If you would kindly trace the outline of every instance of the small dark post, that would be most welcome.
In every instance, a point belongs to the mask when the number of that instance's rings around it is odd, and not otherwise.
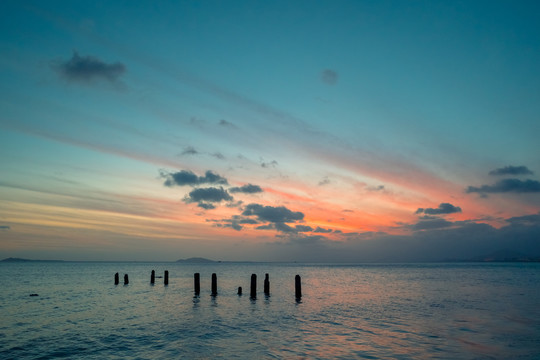
[[[119,273],[117,273],[115,274],[115,278],[114,282],[115,280],[115,285],[118,285],[119,283]]]
[[[124,277],[124,285],[128,285],[129,283],[128,274],[125,274]]]
[[[296,299],[300,299],[302,297],[301,284],[301,279],[300,275],[296,275],[295,278],[295,293]]]
[[[214,272],[212,275],[211,292],[212,297],[217,295],[217,276]]]
[[[242,287],[238,287],[238,293],[236,294],[241,295],[242,295]]]
[[[194,276],[194,292],[197,297],[200,293],[200,273],[195,273]]]
[[[152,270],[151,274],[151,278],[150,283],[153,284],[155,283],[155,270]]]
[[[269,274],[267,273],[265,274],[264,287],[264,294],[267,296],[271,295],[270,294],[270,289]]]
[[[168,270],[165,270],[164,275],[164,285],[168,285],[169,281],[169,274]]]
[[[251,277],[250,295],[250,297],[253,299],[257,298],[256,297],[257,277],[256,275],[257,274],[252,274]]]

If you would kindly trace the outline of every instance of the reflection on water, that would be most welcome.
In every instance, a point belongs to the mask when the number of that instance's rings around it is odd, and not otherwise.
[[[540,268],[538,264],[443,264],[419,265],[314,266],[257,264],[215,264],[209,265],[122,263],[79,263],[33,264],[1,264],[0,280],[4,290],[0,295],[0,358],[68,357],[73,358],[179,358],[373,358],[377,359],[396,358],[410,359],[427,358],[534,358],[540,351]],[[263,274],[270,273],[270,296],[259,292],[256,299],[237,294],[237,288],[250,289],[250,276],[257,272],[260,283],[257,288],[262,290]],[[163,273],[165,265],[169,271],[169,285],[150,284],[150,272]],[[113,275],[129,273],[130,285],[113,285]],[[295,274],[302,274],[302,299],[295,299]],[[194,296],[193,275],[200,272],[200,296]],[[217,296],[211,296],[211,273],[218,275]]]

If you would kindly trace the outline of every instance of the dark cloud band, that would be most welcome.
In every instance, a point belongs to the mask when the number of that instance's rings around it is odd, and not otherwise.
[[[517,179],[504,179],[499,181],[492,185],[483,185],[479,187],[471,186],[467,187],[466,192],[469,193],[478,193],[482,194],[493,193],[505,193],[509,192],[518,193],[531,193],[540,192],[540,182],[535,180],[524,180],[524,181]]]
[[[496,169],[489,172],[489,175],[497,176],[504,175],[533,175],[533,172],[525,166],[507,166],[505,167]]]

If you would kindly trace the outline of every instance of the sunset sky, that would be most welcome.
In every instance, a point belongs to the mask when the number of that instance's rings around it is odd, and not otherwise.
[[[6,1],[0,4],[0,257],[78,260],[173,260],[198,256],[219,260],[285,261],[422,261],[472,257],[506,249],[540,257],[540,2],[534,1],[108,1]]]

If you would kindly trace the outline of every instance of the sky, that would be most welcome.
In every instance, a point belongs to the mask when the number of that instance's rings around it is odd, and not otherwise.
[[[536,1],[272,1],[6,1],[0,2],[0,258],[19,257],[35,259],[171,261],[194,256],[219,260],[340,262],[427,261],[470,258],[504,250],[540,257],[540,3]]]

